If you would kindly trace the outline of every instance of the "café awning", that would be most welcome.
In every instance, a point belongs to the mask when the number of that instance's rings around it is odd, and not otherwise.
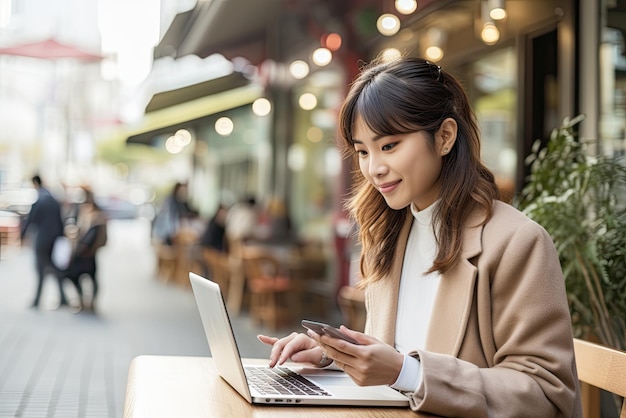
[[[154,59],[167,56],[177,58],[190,54],[194,54],[203,58],[215,53],[220,53],[230,59],[236,56],[244,56],[257,65],[267,57],[267,34],[268,28],[276,25],[284,14],[292,11],[287,0],[266,1],[230,0],[228,1],[210,1],[198,2],[193,9],[177,14],[154,52]]]
[[[11,55],[49,60],[64,59],[73,59],[81,61],[99,61],[104,58],[102,55],[80,48],[74,45],[63,43],[55,39],[51,38],[35,42],[27,43],[0,48],[0,55]]]
[[[147,106],[145,115],[140,124],[133,127],[126,127],[126,143],[137,143],[151,145],[153,139],[157,136],[169,133],[174,133],[176,130],[194,123],[203,118],[211,115],[251,103],[263,94],[263,86],[252,84],[239,73],[234,73],[230,75],[170,91],[155,94]]]

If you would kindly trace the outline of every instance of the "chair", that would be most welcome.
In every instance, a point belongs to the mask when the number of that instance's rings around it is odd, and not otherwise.
[[[364,298],[364,291],[358,288],[351,286],[342,286],[339,290],[338,297],[338,301],[342,315],[348,327],[357,331],[363,332],[365,327],[366,314]]]
[[[297,300],[293,296],[295,289],[290,278],[284,274],[281,270],[279,261],[269,253],[256,251],[252,252],[244,252],[242,259],[249,297],[249,308],[251,317],[270,329],[275,330],[288,322],[288,318],[295,316],[289,302]]]
[[[323,246],[319,243],[310,243],[300,244],[291,256],[287,264],[292,278],[299,287],[302,294],[302,304],[303,312],[307,315],[311,314],[317,317],[326,318],[331,304],[336,308],[336,301],[337,285],[334,274],[329,271],[329,258],[325,252]]]
[[[188,275],[189,271],[194,271],[198,267],[197,262],[198,238],[196,234],[186,230],[180,230],[173,239],[173,245],[175,253],[175,264],[173,276],[172,278],[175,283],[183,287],[190,287]]]
[[[621,397],[621,409],[620,418],[626,418],[626,403],[622,397],[626,397],[626,353],[591,342],[574,338],[574,347],[579,380],[585,384],[607,391]],[[588,386],[583,385],[581,389],[583,398],[583,409],[585,418],[591,418],[599,416],[599,392],[594,396],[590,391]]]
[[[157,270],[156,274],[157,278],[161,279],[167,283],[173,280],[176,264],[176,252],[172,246],[167,245],[160,243],[154,243],[157,259]]]
[[[228,299],[228,292],[230,284],[230,280],[231,274],[229,258],[228,254],[216,250],[212,248],[203,247],[201,250],[201,256],[207,270],[207,277],[218,284],[225,298]]]

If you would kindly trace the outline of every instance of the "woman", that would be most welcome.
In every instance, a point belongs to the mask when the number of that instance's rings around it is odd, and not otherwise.
[[[171,192],[164,201],[162,206],[154,219],[153,230],[153,234],[157,240],[168,246],[173,246],[175,238],[181,227],[181,222],[194,219],[198,216],[198,212],[189,205],[188,198],[188,187],[187,183],[176,182]]]
[[[59,271],[60,277],[69,279],[74,285],[79,297],[79,303],[78,312],[86,308],[91,311],[95,311],[95,305],[98,293],[97,265],[96,261],[97,250],[107,243],[107,219],[99,206],[95,203],[93,192],[84,188],[85,198],[78,208],[75,243],[76,242],[68,267],[64,270]],[[90,277],[92,290],[90,303],[86,303],[81,280],[85,276]]]
[[[210,248],[223,253],[228,253],[226,234],[226,220],[228,212],[228,208],[224,205],[220,203],[215,213],[208,222],[205,229],[200,238],[200,243],[202,247]]]
[[[353,84],[340,113],[340,129],[346,149],[358,162],[354,194],[348,205],[359,226],[359,238],[362,245],[361,270],[367,313],[365,334],[341,327],[343,332],[359,342],[360,346],[327,336],[294,333],[281,339],[259,335],[260,340],[273,346],[269,359],[272,367],[289,359],[324,367],[332,361],[360,385],[387,384],[409,396],[411,409],[446,416],[479,417],[582,417],[569,312],[561,269],[555,247],[545,230],[512,207],[498,200],[499,194],[492,173],[481,163],[478,126],[462,86],[439,66],[413,57],[395,61],[370,64]]]

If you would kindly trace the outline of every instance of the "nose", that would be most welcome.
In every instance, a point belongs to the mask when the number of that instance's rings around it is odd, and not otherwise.
[[[369,163],[369,173],[371,177],[380,177],[388,173],[389,169],[386,163],[382,157],[371,155]]]

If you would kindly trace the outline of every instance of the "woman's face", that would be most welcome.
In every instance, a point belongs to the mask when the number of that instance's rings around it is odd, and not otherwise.
[[[436,135],[435,149],[432,148],[428,134],[424,131],[382,137],[373,132],[362,119],[358,116],[353,134],[354,146],[358,155],[360,170],[365,177],[383,196],[389,207],[396,210],[404,208],[414,202],[419,211],[432,204],[439,196],[440,190],[439,177],[442,166],[442,146]]]

